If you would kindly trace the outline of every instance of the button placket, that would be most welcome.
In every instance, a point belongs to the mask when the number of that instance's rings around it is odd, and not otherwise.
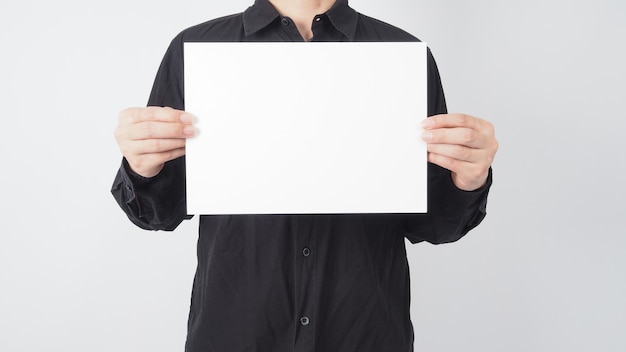
[[[295,274],[296,288],[296,313],[294,321],[296,325],[294,347],[294,352],[310,352],[315,351],[315,332],[316,330],[314,321],[316,309],[315,304],[316,300],[315,277],[315,256],[312,249],[314,246],[315,219],[310,216],[299,216],[294,229],[297,233],[294,251],[296,268]]]

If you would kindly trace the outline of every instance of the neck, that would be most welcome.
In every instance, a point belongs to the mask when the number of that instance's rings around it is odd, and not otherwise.
[[[303,39],[307,41],[311,39],[313,35],[311,29],[311,25],[313,20],[316,15],[324,13],[330,9],[336,1],[334,0],[269,0],[269,1],[281,15],[292,19],[295,23]]]

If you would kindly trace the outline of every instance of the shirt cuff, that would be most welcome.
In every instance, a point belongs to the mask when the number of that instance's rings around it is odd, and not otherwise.
[[[128,162],[125,156],[122,160],[121,175],[127,183],[128,185],[132,185],[137,186],[146,184],[157,179],[160,173],[152,177],[145,177],[138,174],[133,171]]]

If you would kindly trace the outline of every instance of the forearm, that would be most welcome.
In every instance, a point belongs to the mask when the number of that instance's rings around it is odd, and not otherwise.
[[[491,169],[486,183],[483,187],[471,192],[460,190],[454,185],[449,171],[433,164],[429,164],[428,214],[406,215],[404,225],[405,236],[412,242],[427,241],[434,244],[439,244],[457,241],[480,223],[486,215],[487,196],[492,182]]]
[[[173,230],[186,218],[190,218],[186,212],[184,158],[178,158],[167,163],[157,176],[150,178],[144,178],[132,172],[124,159],[117,174],[111,190],[114,197],[122,209],[133,223],[144,229],[151,230],[164,230],[169,231]]]

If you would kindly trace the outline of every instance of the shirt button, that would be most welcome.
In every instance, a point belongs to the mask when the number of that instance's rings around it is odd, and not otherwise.
[[[322,19],[320,17],[316,17],[315,20],[317,22],[318,22]]]
[[[282,24],[286,26],[289,25],[289,20],[285,18],[284,17],[281,21]]]
[[[310,321],[308,317],[304,316],[300,318],[300,321],[301,325],[306,326],[310,323]]]
[[[307,257],[311,254],[311,250],[309,248],[305,247],[302,251],[303,256]]]

